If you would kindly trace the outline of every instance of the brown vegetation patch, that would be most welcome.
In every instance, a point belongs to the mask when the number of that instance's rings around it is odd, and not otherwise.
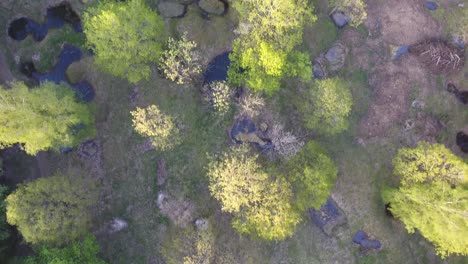
[[[428,40],[411,46],[409,51],[417,57],[420,62],[434,74],[448,74],[455,73],[459,71],[463,68],[464,64],[464,50],[458,48],[454,46],[449,44],[445,41],[441,40]]]
[[[424,39],[440,36],[442,28],[425,8],[423,2],[419,0],[387,0],[383,1],[366,1],[368,5],[367,10],[368,14],[368,18],[364,25],[371,31],[376,28],[381,28],[381,32],[384,39],[387,43],[395,45],[410,44],[418,42]]]

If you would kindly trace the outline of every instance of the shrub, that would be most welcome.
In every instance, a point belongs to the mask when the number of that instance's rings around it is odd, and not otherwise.
[[[185,84],[191,81],[195,76],[199,75],[202,71],[199,52],[198,52],[196,43],[187,39],[186,33],[184,33],[179,41],[172,38],[169,38],[167,49],[162,54],[159,69],[162,71],[166,78],[179,84]]]
[[[347,118],[350,113],[352,105],[352,96],[345,82],[339,79],[335,78],[318,81],[308,90],[303,101],[298,107],[303,114],[306,127],[312,129],[321,134],[333,135],[341,132],[347,129],[348,125],[348,121]]]
[[[217,81],[211,83],[207,85],[207,92],[206,99],[210,105],[214,110],[216,112],[222,115],[228,112],[230,108],[231,104],[231,90],[227,83],[223,81]]]
[[[176,126],[173,118],[169,116],[162,113],[156,105],[152,105],[146,108],[136,108],[136,110],[131,112],[131,114],[133,117],[133,126],[136,132],[143,136],[149,137],[154,147],[161,150],[167,150],[172,148],[176,145],[180,143],[180,134],[179,130]]]

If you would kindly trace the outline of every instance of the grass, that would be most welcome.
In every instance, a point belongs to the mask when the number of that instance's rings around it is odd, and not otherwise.
[[[385,138],[368,141],[364,147],[356,143],[359,120],[366,114],[372,95],[368,83],[366,72],[353,69],[348,62],[338,76],[346,81],[352,93],[354,102],[350,118],[350,128],[345,132],[334,137],[313,137],[309,132],[307,140],[316,140],[325,147],[339,168],[339,177],[332,195],[344,211],[348,219],[348,224],[338,230],[336,236],[328,237],[310,221],[306,220],[301,224],[293,237],[282,242],[267,242],[240,236],[231,228],[229,215],[221,213],[218,205],[209,195],[205,173],[208,153],[213,154],[227,149],[229,145],[228,129],[232,123],[232,115],[220,118],[210,115],[202,101],[197,87],[190,85],[178,86],[153,74],[148,80],[132,85],[126,81],[105,74],[94,68],[92,58],[86,58],[79,63],[77,71],[96,88],[96,100],[97,138],[103,150],[100,170],[95,170],[75,153],[64,155],[52,155],[49,159],[54,168],[80,170],[82,174],[99,179],[102,193],[102,203],[96,212],[95,231],[98,235],[103,257],[111,263],[162,263],[161,243],[184,240],[184,232],[159,212],[155,202],[160,188],[156,183],[157,161],[165,158],[169,178],[164,189],[174,195],[192,200],[197,209],[194,218],[203,217],[209,219],[216,237],[216,247],[221,251],[234,255],[239,263],[278,263],[282,260],[289,263],[409,263],[441,263],[438,258],[432,256],[431,246],[419,235],[408,235],[401,224],[386,217],[380,192],[384,185],[395,183],[395,179],[391,175],[391,160],[400,144],[397,132]],[[156,103],[161,110],[176,117],[181,126],[183,142],[172,151],[162,152],[153,150],[143,153],[137,148],[145,139],[133,132],[130,113],[136,106],[143,107]],[[198,42],[206,60],[229,48],[234,37],[229,33],[235,23],[235,14],[229,13],[227,18],[214,18],[209,21],[201,18],[192,6],[186,18],[170,21],[172,33],[188,30],[192,39]],[[421,99],[429,106],[426,111],[446,120],[446,139],[453,139],[455,131],[464,125],[468,119],[468,114],[461,104],[442,88]],[[59,52],[58,47],[64,42],[73,42],[80,46],[83,39],[66,27],[58,30],[52,30],[46,40],[41,43],[34,43],[29,39],[11,48],[14,52],[24,52],[24,56],[30,56],[37,52],[41,52],[41,62],[37,65],[44,71],[50,68]],[[339,32],[322,9],[326,9],[325,1],[320,1],[318,22],[307,28],[304,37],[312,58],[328,48],[338,38]],[[280,113],[282,119],[291,130],[303,130],[301,118],[296,113],[293,104],[307,84],[287,79],[287,88],[268,100],[273,110]],[[351,240],[354,234],[361,228],[381,241],[385,248],[380,253],[364,257],[359,255],[357,247]],[[98,230],[114,217],[123,217],[129,224],[129,228],[117,234],[107,235]],[[138,89],[140,97],[134,104],[128,98],[134,89]],[[447,262],[462,264],[463,258],[451,258]],[[367,35],[365,28],[358,28],[360,33]],[[75,7],[85,8],[73,1]],[[176,242],[169,247],[178,247]]]

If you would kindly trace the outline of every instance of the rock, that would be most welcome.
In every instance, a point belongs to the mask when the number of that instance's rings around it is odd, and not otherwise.
[[[312,71],[314,78],[320,79],[324,79],[328,76],[328,72],[326,67],[327,61],[322,53],[316,59],[314,59],[313,64]]]
[[[452,38],[452,42],[456,47],[460,49],[464,49],[465,47],[465,43],[462,37],[461,37],[457,35],[453,35]]]
[[[181,17],[185,14],[186,10],[186,6],[185,5],[173,2],[161,1],[158,5],[158,9],[160,14],[164,17],[168,18]]]
[[[424,109],[425,105],[425,103],[424,102],[417,99],[413,101],[411,105],[413,108],[421,110],[422,109]]]
[[[121,231],[128,227],[128,223],[124,220],[120,218],[113,218],[109,225],[109,233],[113,234]]]
[[[427,9],[433,11],[437,9],[438,7],[437,3],[436,3],[432,1],[426,1],[425,6]]]
[[[382,246],[379,240],[374,239],[370,239],[367,233],[361,230],[356,233],[356,234],[353,238],[353,242],[360,245],[360,246],[362,250],[361,252],[368,253],[373,250],[379,250],[383,247]]]
[[[198,230],[206,230],[208,229],[209,223],[207,219],[198,219],[195,221],[195,225]]]
[[[268,129],[268,124],[264,122],[262,122],[259,127],[260,127],[260,131],[262,132],[266,132]]]
[[[347,48],[342,44],[340,43],[336,43],[326,52],[325,57],[328,63],[328,70],[332,72],[335,72],[339,70],[344,66],[347,52]]]
[[[100,150],[98,144],[93,140],[89,140],[84,142],[79,146],[79,154],[83,157],[92,159],[96,158]]]
[[[199,0],[198,5],[202,10],[209,14],[220,15],[226,14],[225,13],[226,9],[226,5],[222,1],[216,0]]]
[[[346,25],[351,21],[351,18],[347,17],[344,13],[340,11],[335,11],[337,12],[332,13],[331,18],[333,21],[336,27],[341,28],[342,28]]]
[[[395,60],[408,53],[409,51],[409,46],[407,45],[403,45],[399,47],[396,50],[394,55],[392,59]]]
[[[340,209],[332,198],[329,198],[325,204],[318,210],[312,209],[314,208],[309,209],[310,217],[313,222],[319,227],[329,236],[333,235],[333,234],[337,227],[341,226],[347,223],[347,219],[342,210]]]

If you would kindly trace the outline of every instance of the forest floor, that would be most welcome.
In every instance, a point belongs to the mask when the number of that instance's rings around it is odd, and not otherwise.
[[[88,177],[96,177],[101,183],[102,197],[100,205],[96,209],[95,232],[101,245],[103,257],[111,263],[162,263],[161,248],[173,248],[172,257],[181,260],[185,239],[195,218],[207,218],[212,223],[219,250],[229,252],[240,263],[463,263],[467,259],[452,257],[442,260],[436,256],[432,246],[418,234],[408,234],[401,223],[386,216],[380,193],[382,186],[396,182],[391,176],[391,160],[399,147],[412,146],[420,139],[443,143],[459,155],[466,158],[455,145],[455,134],[466,126],[468,115],[466,108],[444,89],[448,81],[462,85],[468,75],[468,66],[457,75],[445,77],[430,74],[409,54],[397,60],[391,60],[396,46],[413,44],[428,38],[448,38],[443,25],[424,8],[424,0],[382,0],[368,1],[368,18],[364,25],[357,28],[336,29],[328,16],[329,9],[325,0],[317,0],[316,7],[318,21],[304,30],[304,45],[309,51],[312,59],[338,41],[349,49],[345,65],[336,75],[350,84],[354,101],[349,130],[335,137],[318,137],[305,130],[292,102],[307,86],[292,80],[286,82],[281,92],[267,100],[268,108],[294,133],[319,142],[328,150],[339,169],[339,176],[331,195],[347,216],[347,224],[329,236],[309,220],[303,222],[293,237],[281,242],[269,243],[238,235],[231,227],[229,216],[220,212],[219,204],[209,195],[206,176],[207,154],[226,150],[231,143],[228,133],[234,114],[219,119],[209,114],[200,94],[200,84],[180,86],[161,78],[155,69],[149,80],[134,85],[96,70],[92,57],[88,57],[72,66],[74,73],[87,80],[96,88],[96,97],[93,103],[97,119],[97,141],[100,146],[100,156],[95,160],[84,159],[75,151],[68,154],[47,153],[40,156],[37,177],[56,171],[72,169]],[[205,66],[213,57],[231,49],[237,22],[235,12],[230,9],[226,16],[205,20],[194,6],[190,6],[185,18],[166,20],[171,33],[188,33],[188,38],[197,42],[203,54]],[[170,152],[145,151],[145,141],[132,131],[130,110],[156,103],[162,111],[177,117],[183,136],[183,143]],[[7,40],[1,46],[15,79],[28,80],[18,72],[18,57],[32,59],[35,54],[40,53],[39,68],[48,69],[61,50],[57,48],[65,41],[82,43],[69,28],[52,31],[43,42],[36,45],[31,38],[16,44],[3,33],[0,37]],[[41,20],[37,10],[44,10],[47,6],[61,1],[43,1],[11,0],[0,3],[0,22],[6,26],[11,19],[25,15]],[[162,214],[157,205],[158,196],[162,191],[191,205],[179,210],[189,211],[177,226]],[[361,256],[358,245],[352,243],[352,238],[358,230],[364,230],[382,242],[384,248],[378,253]],[[114,235],[100,231],[114,217],[124,218],[130,225],[126,229]],[[163,186],[157,186],[158,164],[163,158],[168,179]],[[76,0],[71,0],[72,5],[81,13],[87,6]],[[424,103],[422,108],[411,107],[415,100]],[[93,4],[96,0],[89,0],[87,5]],[[26,169],[18,174],[29,174]]]

